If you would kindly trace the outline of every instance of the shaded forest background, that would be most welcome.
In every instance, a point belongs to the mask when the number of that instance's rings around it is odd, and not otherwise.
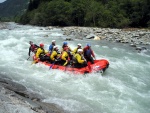
[[[2,3],[0,3],[0,21],[14,21],[14,19],[20,17],[25,11],[26,13],[27,6],[28,8],[29,0],[8,0]]]
[[[79,26],[98,27],[109,27],[114,28],[135,27],[142,27],[147,28],[145,27],[150,27],[150,4],[149,0],[29,0],[29,3],[27,8],[23,15],[15,17],[15,21],[20,23],[23,24],[28,24],[42,26]]]

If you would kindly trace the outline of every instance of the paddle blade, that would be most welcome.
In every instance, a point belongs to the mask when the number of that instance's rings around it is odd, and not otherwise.
[[[50,65],[49,69],[53,69],[52,68],[54,64],[54,63]]]

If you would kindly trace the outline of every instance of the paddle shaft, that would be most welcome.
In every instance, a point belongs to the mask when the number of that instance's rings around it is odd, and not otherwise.
[[[34,53],[30,53],[32,54],[26,59],[29,60],[30,56]]]
[[[55,62],[51,64],[49,68],[49,69],[53,69],[52,68],[55,63]]]
[[[29,60],[30,56],[26,59]]]

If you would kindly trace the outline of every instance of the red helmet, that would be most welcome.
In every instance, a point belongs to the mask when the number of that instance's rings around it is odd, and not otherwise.
[[[43,47],[45,45],[42,43],[41,42],[40,47]]]

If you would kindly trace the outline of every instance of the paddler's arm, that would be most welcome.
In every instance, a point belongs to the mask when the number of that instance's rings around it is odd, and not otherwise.
[[[53,51],[51,55],[50,54],[50,59],[54,61],[56,59],[54,58],[57,54],[56,51]]]
[[[76,58],[78,62],[79,63],[81,64],[86,61],[84,59],[83,61],[80,55],[77,55]]]
[[[77,48],[75,48],[72,52],[73,55],[75,55],[77,51]]]
[[[68,56],[66,52],[62,54],[62,58],[61,59],[66,61],[67,60],[66,57]]]
[[[39,48],[38,49],[35,56],[37,57],[35,58],[39,58],[39,56],[42,50]]]
[[[90,51],[93,53],[91,53],[95,60],[96,60],[95,54],[94,54],[93,50]]]
[[[62,60],[63,60],[67,61],[62,65],[66,66],[68,64],[68,60],[66,58],[68,55],[66,51],[62,56]]]

